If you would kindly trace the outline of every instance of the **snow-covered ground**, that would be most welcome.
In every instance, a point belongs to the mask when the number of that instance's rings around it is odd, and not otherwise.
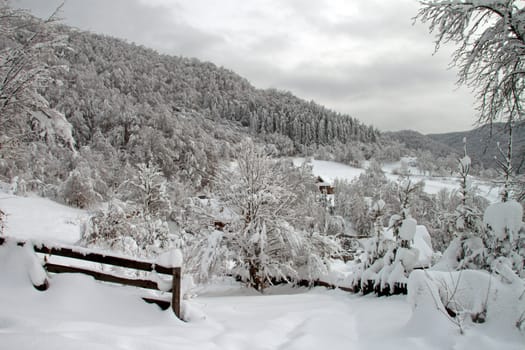
[[[332,183],[336,178],[340,179],[344,179],[350,181],[357,177],[364,172],[364,169],[357,168],[340,163],[331,161],[312,160],[308,162],[312,167],[312,171],[315,176],[321,177],[324,181]],[[305,158],[294,158],[294,164],[298,166],[303,164],[305,162]]]
[[[183,313],[188,322],[179,321],[170,311],[161,311],[155,306],[144,303],[140,298],[146,292],[133,288],[104,284],[82,275],[66,274],[51,276],[49,289],[41,293],[32,287],[27,271],[28,249],[5,245],[0,247],[0,349],[7,349],[190,349],[194,350],[205,349],[398,349],[523,349],[525,339],[517,332],[501,329],[490,324],[466,327],[465,335],[459,335],[459,329],[451,322],[433,323],[434,317],[413,319],[411,307],[404,296],[388,297],[362,296],[319,287],[310,290],[283,286],[272,288],[263,296],[232,281],[218,282],[194,291],[196,296],[184,302]],[[20,197],[0,192],[0,207],[7,215],[6,235],[24,238],[32,238],[72,244],[78,240],[81,223],[87,218],[88,212],[69,208],[48,200],[35,197]]]
[[[61,205],[48,199],[34,196],[23,197],[14,195],[0,191],[0,207],[4,212],[7,218],[5,235],[12,235],[21,238],[29,238],[41,240],[50,240],[59,243],[73,244],[79,240],[81,223],[87,219],[88,213],[85,211]]]
[[[219,285],[212,285],[202,295],[185,302],[183,311],[188,322],[179,321],[170,311],[161,311],[155,306],[144,303],[140,298],[141,293],[137,289],[102,284],[86,276],[70,274],[57,275],[52,278],[50,290],[43,292],[36,291],[28,281],[22,248],[0,247],[0,336],[2,348],[9,349],[147,349],[302,349],[412,349],[477,349],[522,349],[522,338],[512,332],[494,333],[492,329],[468,329],[463,336],[452,323],[437,324],[420,320],[415,325],[411,318],[411,309],[404,296],[382,297],[353,295],[339,290],[329,290],[320,287],[309,290],[276,287],[261,295],[232,283],[229,288]]]

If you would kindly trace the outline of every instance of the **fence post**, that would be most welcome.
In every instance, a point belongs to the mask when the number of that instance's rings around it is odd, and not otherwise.
[[[180,297],[181,287],[181,269],[180,267],[176,267],[172,269],[172,305],[172,309],[176,316],[180,319],[181,319],[180,307],[180,303],[181,295]]]

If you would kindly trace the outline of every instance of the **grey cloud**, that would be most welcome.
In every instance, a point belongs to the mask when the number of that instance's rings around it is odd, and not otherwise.
[[[287,34],[283,34],[277,35],[264,35],[251,45],[247,50],[254,53],[265,53],[278,51],[285,50],[290,44],[290,38]]]
[[[374,61],[364,65],[348,63],[338,65],[334,67],[325,67],[319,66],[314,62],[305,63],[291,72],[282,72],[277,80],[278,84],[302,91],[315,90],[319,94],[329,94],[335,98],[347,98],[355,93],[373,95],[385,90],[403,90],[410,87],[424,89],[430,81],[434,86],[449,86],[454,76],[454,71],[445,71],[435,65],[427,63],[431,60],[430,54],[427,56],[410,57],[402,60],[398,58],[392,60]]]
[[[221,44],[223,40],[220,36],[200,30],[183,21],[178,17],[174,15],[174,9],[163,6],[145,6],[136,1],[124,0],[114,0],[110,1],[100,0],[67,0],[61,12],[65,23],[81,29],[107,34],[124,39],[171,54],[200,57],[204,52],[208,52],[213,47]],[[18,0],[14,2],[30,9],[37,15],[44,16],[52,11],[62,1],[49,1],[44,3],[40,0]]]

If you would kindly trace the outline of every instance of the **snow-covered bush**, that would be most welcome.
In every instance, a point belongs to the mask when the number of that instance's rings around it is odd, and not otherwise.
[[[88,173],[75,169],[69,176],[60,188],[60,195],[66,204],[80,208],[88,208],[102,199],[102,196],[94,190],[93,182]]]
[[[483,222],[487,228],[487,234],[485,243],[487,251],[486,263],[489,267],[496,259],[503,257],[508,259],[514,271],[525,277],[524,265],[525,261],[525,225],[522,220],[523,216],[523,208],[519,203],[514,200],[507,200],[509,201],[492,204],[486,210],[483,217]]]
[[[360,240],[365,252],[358,259],[352,278],[352,284],[355,290],[361,290],[364,294],[374,291],[380,295],[404,292],[408,276],[415,267],[427,266],[430,262],[432,254],[429,232],[424,228],[426,234],[423,238],[423,230],[419,230],[418,245],[423,251],[416,248],[415,239],[418,228],[417,221],[411,217],[409,206],[413,193],[420,185],[406,179],[398,185],[398,199],[401,204],[400,212],[391,216],[388,230],[382,225],[382,219],[386,205],[383,200],[376,201],[371,207],[370,216],[373,220],[373,229],[371,237]]]
[[[486,323],[490,326],[502,327],[507,329],[518,328],[521,332],[525,332],[523,321],[525,313],[525,304],[524,299],[525,283],[510,270],[506,271],[505,266],[499,266],[495,269],[502,272],[498,276],[485,271],[473,270],[465,270],[453,272],[427,271],[415,271],[410,275],[408,283],[408,299],[412,306],[413,311],[412,318],[409,324],[413,322],[452,322],[462,332],[474,323]]]
[[[210,280],[212,276],[219,276],[228,274],[231,267],[229,263],[233,258],[232,253],[225,243],[224,235],[230,233],[217,230],[210,231],[204,230],[196,237],[192,237],[193,239],[185,242],[187,255],[186,267],[186,271],[192,274],[196,282],[202,283]]]
[[[524,225],[522,221],[523,209],[520,204],[513,200],[491,204],[485,211],[483,218],[484,227],[479,224],[462,229],[457,230],[457,237],[453,239],[435,268],[443,271],[465,269],[483,269],[491,272],[493,262],[502,258],[507,259],[515,272],[519,275],[524,275],[524,265],[525,257],[524,240],[525,234]]]
[[[94,214],[85,225],[83,229],[81,242],[85,245],[90,246],[106,246],[111,248],[120,245],[120,250],[127,251],[121,244],[124,237],[129,236],[131,237],[135,235],[135,226],[131,223],[130,214],[126,213],[124,204],[113,201],[108,204],[107,209],[102,209],[94,213]]]
[[[154,256],[158,253],[165,250],[172,245],[168,224],[159,218],[149,216],[145,216],[138,210],[132,206],[128,206],[124,203],[114,200],[108,204],[107,209],[97,210],[85,225],[82,235],[81,244],[88,246],[95,246],[104,248],[135,256],[142,256],[149,257]]]
[[[464,196],[458,191],[450,191],[446,189],[441,189],[433,199],[435,216],[433,222],[429,225],[432,229],[432,237],[434,246],[437,251],[445,251],[454,238],[458,237],[461,232],[472,232],[477,233],[481,238],[483,230],[482,216],[484,211],[488,205],[488,201],[477,194],[475,189],[471,189],[467,197],[466,205],[462,204]]]
[[[107,208],[96,211],[87,224],[82,238],[83,244],[100,246],[130,254],[147,256],[151,256],[168,248],[173,244],[166,219],[171,214],[171,207],[166,188],[166,182],[159,170],[155,165],[138,164],[133,179],[120,186],[124,189],[118,196],[129,201],[124,202],[114,198],[108,204]]]

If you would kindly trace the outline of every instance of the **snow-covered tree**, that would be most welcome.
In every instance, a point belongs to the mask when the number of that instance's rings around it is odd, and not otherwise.
[[[446,264],[448,269],[452,269],[483,268],[485,264],[485,253],[483,241],[484,234],[481,219],[481,212],[475,204],[475,192],[470,183],[469,175],[471,167],[471,160],[467,153],[466,142],[464,138],[464,156],[458,160],[458,172],[460,189],[456,192],[448,193],[442,192],[439,199],[448,201],[448,205],[441,207],[440,219],[443,220],[444,229],[447,234],[448,241],[441,242],[447,246],[443,254],[442,264]]]
[[[523,269],[525,258],[525,253],[523,241],[524,234],[523,217],[523,209],[519,203],[514,200],[508,198],[508,192],[502,196],[502,202],[489,205],[484,211],[482,220],[481,211],[475,200],[475,192],[471,187],[469,181],[469,175],[471,160],[466,151],[466,140],[464,140],[465,146],[464,156],[459,161],[459,172],[460,180],[459,203],[454,214],[450,216],[454,230],[455,237],[443,254],[443,258],[441,264],[449,269],[480,269],[493,270],[492,265],[497,261],[505,260],[518,274],[523,274]],[[504,187],[502,192],[506,192],[508,188]]]
[[[413,194],[422,183],[414,183],[409,177],[401,179],[398,185],[398,194],[401,207],[399,213],[395,214],[390,217],[389,226],[393,231],[395,240],[399,240],[400,246],[405,248],[409,247],[410,241],[414,238],[407,234],[403,234],[402,228],[406,220],[411,218],[410,209],[410,204],[413,199]]]
[[[513,131],[516,125],[524,121],[523,102],[525,95],[525,26],[525,8],[522,2],[517,0],[486,0],[480,1],[442,0],[426,1],[421,1],[422,6],[415,19],[429,24],[431,32],[436,32],[436,51],[442,43],[452,42],[458,44],[453,57],[453,62],[459,69],[459,84],[466,84],[478,92],[479,112],[478,122],[485,124],[501,119],[505,121],[508,138],[505,150],[498,146],[501,157],[497,162],[503,176],[502,200],[507,201],[511,196],[512,179],[514,175],[513,162]]]
[[[137,172],[133,179],[126,184],[130,192],[128,195],[130,199],[142,212],[144,216],[149,216],[162,218],[166,218],[169,214],[171,210],[171,204],[167,192],[167,182],[160,170],[157,166],[151,163],[146,164],[141,163],[137,165]]]
[[[470,176],[471,166],[472,162],[467,153],[467,142],[464,138],[464,156],[458,160],[458,171],[460,186],[459,194],[460,202],[456,209],[455,222],[455,227],[458,232],[464,232],[468,231],[475,232],[480,232],[481,228],[481,213],[480,209],[476,204],[476,191],[472,186]]]
[[[63,38],[56,33],[53,28],[56,12],[46,20],[40,20],[30,15],[25,11],[11,8],[7,0],[1,0],[0,5],[0,34],[2,38],[0,43],[0,150],[4,153],[12,153],[16,148],[18,143],[44,136],[53,140],[56,135],[62,137],[66,144],[72,148],[74,143],[71,133],[71,126],[62,114],[50,108],[47,100],[40,94],[39,90],[45,87],[50,81],[51,66],[43,60],[53,54],[56,46],[63,45]]]
[[[365,252],[367,255],[364,262],[364,269],[368,268],[373,265],[376,261],[382,257],[388,247],[385,243],[384,236],[384,231],[383,219],[385,206],[385,202],[381,199],[373,204],[371,208],[370,212],[373,222],[373,229],[372,233],[371,238],[367,240],[367,244],[365,244]]]
[[[436,33],[436,50],[444,43],[451,42],[458,44],[453,57],[453,63],[459,67],[459,83],[469,85],[478,92],[480,112],[479,122],[490,122],[503,116],[506,120],[507,112],[523,120],[522,109],[522,101],[524,89],[525,67],[525,28],[522,24],[525,20],[525,10],[521,1],[515,0],[492,0],[474,1],[452,0],[423,0],[418,14],[415,19],[429,24],[430,31]]]
[[[319,275],[319,270],[325,269],[324,261],[339,247],[327,238],[323,238],[317,233],[308,233],[304,227],[305,218],[300,211],[305,209],[301,202],[305,195],[300,192],[299,182],[291,181],[281,164],[268,158],[265,153],[250,141],[243,141],[236,159],[237,163],[235,169],[226,169],[218,176],[217,185],[220,200],[235,213],[228,227],[229,234],[225,238],[228,246],[233,253],[235,264],[234,272],[244,279],[251,286],[261,291],[275,279],[296,280],[301,277],[301,271],[308,271],[307,276]]]
[[[379,200],[384,200],[385,206],[383,213],[397,210],[398,205],[396,195],[396,188],[394,184],[387,179],[381,167],[381,164],[375,161],[371,161],[367,169],[356,179],[349,183],[343,180],[338,180],[334,183],[335,191],[335,213],[341,216],[352,223],[352,227],[356,234],[360,236],[370,236],[372,233],[374,220],[371,216],[371,205]],[[383,214],[380,219],[385,219]]]
[[[102,199],[102,198],[94,189],[92,180],[87,173],[77,169],[74,169],[61,187],[60,191],[60,195],[68,205],[74,206],[80,208],[88,208]]]
[[[401,205],[400,212],[391,216],[388,228],[392,230],[393,238],[385,248],[382,255],[381,268],[376,271],[374,288],[381,293],[393,293],[397,285],[406,283],[410,273],[417,264],[419,256],[419,251],[413,247],[414,239],[416,232],[417,221],[410,215],[410,206],[413,194],[420,185],[419,183],[414,183],[408,178],[402,178],[398,185],[399,197]],[[380,266],[372,266],[372,269],[376,269]]]

